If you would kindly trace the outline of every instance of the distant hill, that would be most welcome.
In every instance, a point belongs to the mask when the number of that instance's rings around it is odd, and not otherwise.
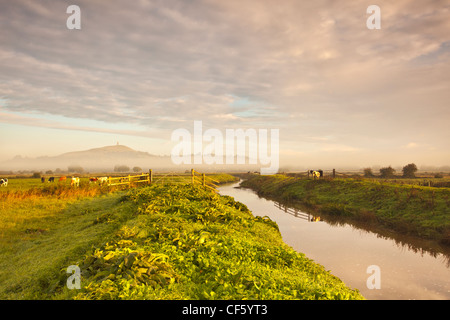
[[[122,145],[116,145],[112,146],[108,146],[81,151],[70,152],[62,154],[57,158],[65,159],[69,159],[73,160],[75,159],[86,160],[86,158],[95,157],[101,157],[101,160],[105,160],[110,159],[114,160],[131,158],[129,160],[138,159],[161,158],[163,157],[150,154],[146,152],[136,151],[129,147]]]
[[[1,170],[55,170],[57,167],[66,172],[69,166],[77,166],[81,167],[86,171],[111,172],[116,165],[126,165],[132,168],[136,166],[143,168],[147,168],[166,167],[171,165],[171,160],[169,156],[158,156],[145,152],[133,150],[132,148],[122,145],[115,145],[113,146],[108,146],[86,150],[69,152],[56,156],[48,156],[33,158],[26,158],[17,156],[10,160],[0,164]]]
[[[151,154],[147,152],[137,151],[127,146],[121,145],[112,145],[86,150],[69,152],[56,156],[48,156],[33,158],[29,158],[17,156],[10,160],[0,163],[0,171],[18,171],[22,170],[37,171],[45,171],[50,170],[54,171],[58,168],[63,171],[67,171],[69,167],[79,167],[83,168],[84,172],[112,172],[117,165],[126,165],[131,169],[136,166],[142,168],[143,172],[151,169],[163,171],[184,171],[192,168],[206,172],[235,171],[250,171],[259,170],[260,166],[246,164],[242,165],[174,165],[170,156],[160,156]]]

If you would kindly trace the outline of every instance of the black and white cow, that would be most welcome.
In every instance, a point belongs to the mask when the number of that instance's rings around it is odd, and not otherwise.
[[[8,179],[6,178],[1,178],[0,181],[0,186],[3,187],[7,187],[8,183]]]
[[[313,179],[319,179],[323,177],[323,170],[311,170],[310,169],[309,174],[312,174]]]

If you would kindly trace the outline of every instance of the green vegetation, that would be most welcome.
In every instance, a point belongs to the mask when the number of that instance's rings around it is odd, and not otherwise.
[[[412,163],[403,167],[402,172],[403,170],[403,177],[408,178],[415,178],[415,174],[418,170],[417,166],[413,163]]]
[[[437,188],[403,184],[399,184],[370,179],[342,179],[338,178],[332,179],[314,180],[290,177],[282,175],[266,176],[252,175],[241,185],[253,189],[263,196],[267,196],[283,201],[295,201],[316,212],[333,216],[341,216],[355,220],[382,226],[402,233],[409,234],[423,238],[438,240],[441,244],[450,245],[450,188]]]
[[[380,177],[383,178],[393,178],[395,173],[395,169],[393,169],[390,165],[389,167],[385,167],[380,169]]]
[[[190,184],[155,184],[141,188],[78,196],[68,193],[60,198],[48,194],[36,195],[16,201],[11,195],[1,212],[2,221],[14,220],[3,230],[0,240],[0,299],[363,299],[359,293],[346,287],[344,283],[320,266],[283,243],[276,224],[268,218],[254,217],[245,205],[234,201],[231,197],[223,196]],[[81,290],[69,290],[66,286],[68,275],[65,270],[71,265],[78,265],[81,269]],[[13,219],[16,214],[22,219]]]

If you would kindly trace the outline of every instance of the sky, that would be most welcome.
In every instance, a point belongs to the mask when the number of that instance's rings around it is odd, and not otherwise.
[[[194,121],[202,121],[204,130],[213,129],[279,129],[280,165],[321,166],[325,168],[344,166],[404,165],[413,162],[419,165],[441,166],[450,164],[450,105],[450,1],[428,0],[367,1],[233,0],[165,0],[109,1],[0,0],[0,133],[1,161],[19,155],[29,157],[48,156],[120,143],[134,149],[160,155],[169,155],[174,145],[170,135],[177,129],[183,128],[193,132]],[[367,7],[375,3],[381,11],[381,29],[367,29]],[[68,29],[66,23],[71,14],[65,11],[74,4],[80,7],[81,29]]]

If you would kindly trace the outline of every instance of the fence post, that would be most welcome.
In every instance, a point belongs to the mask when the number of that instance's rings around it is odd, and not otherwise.
[[[129,174],[128,176],[128,182],[130,188],[131,186],[131,179]]]
[[[333,170],[333,178],[335,178],[335,177],[336,172],[334,168]]]
[[[203,173],[202,176],[202,184],[204,188],[205,186],[205,173]]]
[[[153,184],[152,183],[153,178],[152,169],[149,169],[149,176],[148,181],[149,179],[149,184]]]
[[[193,185],[194,183],[194,169],[191,169],[191,181]]]

